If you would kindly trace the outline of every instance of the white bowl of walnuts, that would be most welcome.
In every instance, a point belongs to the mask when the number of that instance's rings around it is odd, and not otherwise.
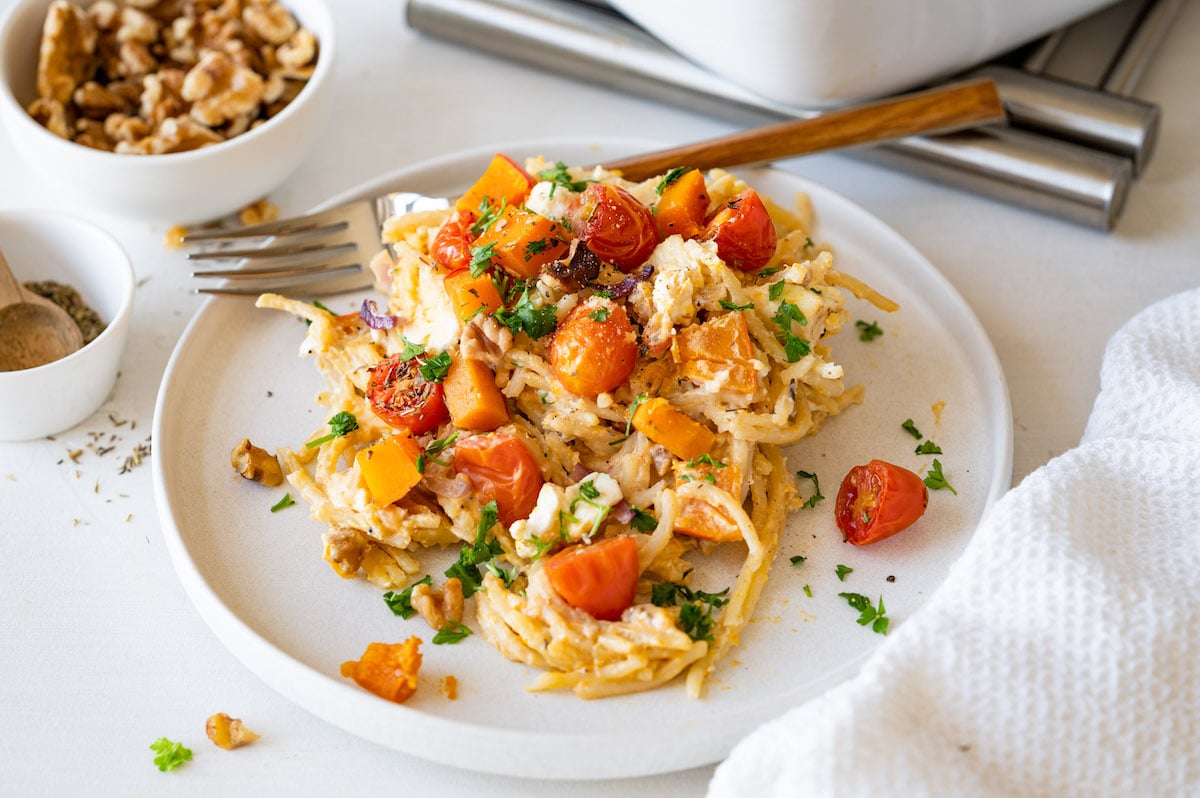
[[[18,0],[0,28],[0,116],[24,159],[58,188],[64,201],[119,216],[188,225],[217,218],[256,201],[285,180],[299,166],[319,136],[329,115],[329,86],[335,49],[332,19],[324,0]]]

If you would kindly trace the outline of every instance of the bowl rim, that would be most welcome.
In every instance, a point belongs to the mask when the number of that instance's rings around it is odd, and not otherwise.
[[[251,146],[259,139],[282,127],[287,121],[301,112],[301,107],[330,80],[336,49],[336,35],[333,17],[327,0],[300,0],[311,5],[311,12],[318,17],[325,30],[318,38],[318,59],[314,72],[296,98],[278,114],[259,126],[232,138],[190,151],[143,156],[138,154],[109,152],[92,148],[60,137],[38,123],[18,101],[14,87],[14,76],[8,68],[6,59],[0,56],[0,119],[10,119],[10,132],[15,135],[20,130],[27,131],[46,146],[54,148],[68,157],[94,160],[98,163],[117,163],[116,159],[134,169],[148,170],[170,165],[178,165],[213,157],[213,152],[224,153]],[[17,0],[0,20],[0,55],[7,50],[9,41],[18,35],[15,24],[16,18],[30,7],[44,4],[48,6],[52,0]],[[281,0],[281,4],[296,16],[291,0]],[[305,27],[311,27],[305,18]],[[77,5],[77,0],[69,0]]]
[[[0,220],[14,222],[19,225],[27,225],[29,220],[37,220],[59,228],[72,226],[85,229],[109,243],[119,257],[112,259],[110,271],[124,278],[125,285],[116,311],[106,323],[105,329],[93,340],[67,356],[35,367],[16,371],[0,372],[0,382],[19,379],[18,375],[30,375],[48,372],[53,369],[65,367],[76,361],[88,356],[88,352],[100,349],[111,338],[121,334],[120,330],[132,315],[136,293],[137,279],[132,260],[124,246],[109,232],[97,224],[78,215],[45,208],[0,208]],[[77,291],[79,286],[72,285]]]

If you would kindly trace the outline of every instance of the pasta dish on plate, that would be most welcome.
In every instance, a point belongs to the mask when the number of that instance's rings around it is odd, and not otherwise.
[[[316,402],[328,408],[330,421],[302,445],[276,451],[282,471],[326,529],[323,556],[340,576],[375,583],[398,614],[418,613],[449,643],[477,630],[503,657],[541,670],[531,690],[571,689],[582,698],[595,698],[655,688],[680,677],[694,698],[751,617],[790,511],[802,503],[783,451],[862,398],[862,386],[848,386],[828,343],[847,323],[846,292],[890,312],[897,305],[834,266],[833,251],[810,238],[811,210],[802,195],[789,208],[760,195],[731,173],[680,168],[638,184],[611,173],[532,158],[523,165],[497,154],[478,181],[447,210],[412,213],[389,220],[373,268],[387,297],[386,308],[366,299],[360,312],[338,315],[317,304],[266,293],[257,304],[294,314],[310,322],[300,353],[313,358],[326,383]],[[705,562],[716,551],[735,551],[741,564],[729,583],[715,584]],[[458,560],[441,575],[427,572],[431,550],[458,547]],[[365,654],[358,672],[374,669]]]

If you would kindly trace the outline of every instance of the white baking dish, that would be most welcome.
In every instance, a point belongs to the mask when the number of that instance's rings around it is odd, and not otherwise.
[[[686,57],[768,98],[796,106],[820,108],[888,94],[947,76],[1032,40],[1057,27],[1111,4],[1114,0],[772,0],[609,0],[611,5]]]

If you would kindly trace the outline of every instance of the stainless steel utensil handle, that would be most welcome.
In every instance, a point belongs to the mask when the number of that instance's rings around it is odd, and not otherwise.
[[[754,94],[687,61],[622,17],[580,4],[538,0],[408,0],[407,24],[425,33],[570,76],[749,125],[816,115],[810,111],[784,105]],[[965,133],[907,139],[853,152],[852,156],[866,158],[1008,202],[1019,204],[1093,227],[1109,230],[1119,214],[1132,176],[1128,160],[1028,134],[982,129]]]

